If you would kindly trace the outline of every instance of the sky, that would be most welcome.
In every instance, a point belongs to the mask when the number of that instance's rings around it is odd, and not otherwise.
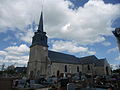
[[[13,64],[17,66],[27,66],[27,63],[29,59],[29,55],[30,47],[33,35],[37,28],[40,16],[40,13],[42,9],[42,3],[43,5],[44,27],[44,31],[47,32],[49,49],[50,50],[61,52],[69,54],[74,55],[77,57],[82,57],[91,55],[95,55],[98,59],[106,58],[110,64],[111,65],[115,68],[115,64],[116,65],[120,64],[120,60],[119,51],[117,46],[117,42],[115,36],[111,33],[116,29],[114,28],[120,27],[120,0],[11,0],[0,0],[0,65],[5,64],[6,66],[13,65]]]

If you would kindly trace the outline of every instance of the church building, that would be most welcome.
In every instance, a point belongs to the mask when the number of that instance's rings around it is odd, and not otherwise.
[[[32,39],[32,45],[30,47],[30,52],[28,64],[27,71],[28,77],[33,78],[39,78],[41,76],[53,76],[51,75],[59,76],[61,74],[68,74],[68,73],[72,74],[79,73],[79,72],[91,75],[110,75],[111,73],[110,65],[109,64],[106,59],[99,59],[95,56],[94,55],[80,58],[76,57],[72,55],[62,53],[48,50],[48,48],[46,32],[44,32],[43,25],[43,12],[41,12],[41,14],[38,29],[34,34],[33,38]]]

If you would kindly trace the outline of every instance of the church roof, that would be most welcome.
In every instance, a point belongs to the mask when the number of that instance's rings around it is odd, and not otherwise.
[[[93,64],[94,62],[95,66],[104,66],[105,62],[105,59],[99,59],[94,55],[84,57],[80,58],[78,58],[73,55],[66,54],[58,52],[52,51],[49,50],[48,52],[48,56],[51,62],[61,63],[74,64]]]
[[[95,62],[95,66],[104,66],[105,63],[105,59],[100,59]]]
[[[88,56],[80,58],[79,57],[79,62],[82,64],[92,64],[96,62],[98,60],[96,56],[94,55],[90,56]]]
[[[79,64],[79,59],[76,57],[72,55],[62,53],[58,52],[52,51],[49,50],[48,52],[48,56],[52,62],[63,63],[75,64]]]

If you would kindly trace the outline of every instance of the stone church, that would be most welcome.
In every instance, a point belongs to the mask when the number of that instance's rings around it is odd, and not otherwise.
[[[34,34],[33,38],[32,39],[32,45],[30,47],[30,52],[28,64],[27,71],[28,77],[37,78],[38,78],[42,75],[43,76],[50,76],[54,75],[57,76],[61,74],[68,74],[68,73],[72,74],[79,73],[79,72],[91,75],[110,75],[111,73],[110,65],[109,64],[106,59],[99,59],[95,56],[94,55],[80,58],[76,57],[72,55],[62,53],[48,50],[48,48],[46,32],[44,32],[43,27],[43,12],[41,12],[41,14],[38,29]]]

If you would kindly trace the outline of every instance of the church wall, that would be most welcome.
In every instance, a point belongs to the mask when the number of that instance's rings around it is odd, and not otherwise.
[[[55,75],[56,77],[58,69],[60,72],[61,73],[73,73],[71,74],[75,73],[79,73],[77,71],[77,67],[79,67],[79,72],[83,71],[82,70],[82,66],[78,64],[72,64],[58,63],[52,63],[51,68],[51,75]],[[67,67],[67,72],[65,72],[65,64]]]
[[[95,71],[94,64],[85,64],[83,65],[82,63],[82,73],[84,73],[90,75],[94,75],[95,73]]]
[[[98,75],[105,75],[105,68],[101,66],[96,66],[95,69],[95,74]]]
[[[107,75],[106,66],[102,67],[104,66],[99,66],[95,67],[95,74],[98,75]],[[111,70],[109,66],[107,66],[108,68],[108,75],[111,75]]]
[[[111,69],[109,64],[106,59],[104,65],[105,72],[106,76],[107,74],[111,75]],[[108,71],[107,69],[108,67]]]
[[[108,63],[104,63],[104,66],[96,66],[95,69],[95,74],[98,75],[107,75],[106,66],[108,69],[108,75],[111,75],[111,71],[110,67]]]
[[[112,71],[110,70],[112,70],[110,66],[108,67],[109,75],[113,74],[112,73]]]
[[[39,46],[41,45],[37,45],[30,48],[30,54],[28,68],[28,72],[27,70],[28,74],[28,77],[30,77],[30,73],[32,70],[33,74],[32,73],[33,77],[35,77],[35,78],[40,76],[41,75],[46,75],[47,71],[47,64],[48,52],[47,47]]]
[[[79,71],[86,74],[91,75],[106,75],[106,66],[103,67],[99,66],[94,66],[94,64],[87,64],[82,65],[78,64],[72,64],[58,63],[54,63],[56,62],[52,63],[51,67],[51,71],[50,75],[55,75],[56,77],[58,69],[60,72],[61,73],[73,73],[71,74],[76,73],[77,73],[77,68],[79,65]],[[111,74],[111,70],[112,69],[108,68],[109,74]],[[67,72],[65,72],[65,65],[67,65]],[[88,70],[88,65],[89,65],[89,69]]]
[[[36,46],[30,48],[30,55],[29,62],[34,61],[44,61],[42,62],[46,61],[43,59],[46,59],[48,55],[47,47],[43,47],[43,46],[36,45]],[[44,51],[44,49],[45,49],[45,50]]]
[[[109,65],[105,65],[107,66],[104,66],[105,75],[108,75],[106,74],[111,75],[111,69]],[[108,68],[108,69],[107,70],[107,68]]]
[[[104,66],[96,66],[95,69],[97,75],[111,75],[111,69],[109,63],[108,64],[107,60],[104,61]],[[107,69],[108,67],[108,71]]]
[[[35,74],[35,72],[36,66],[35,68],[36,63],[34,62],[30,63],[32,62],[28,62],[27,73],[28,73],[28,77],[32,77],[30,76],[31,72],[33,73],[32,76],[36,75]]]

